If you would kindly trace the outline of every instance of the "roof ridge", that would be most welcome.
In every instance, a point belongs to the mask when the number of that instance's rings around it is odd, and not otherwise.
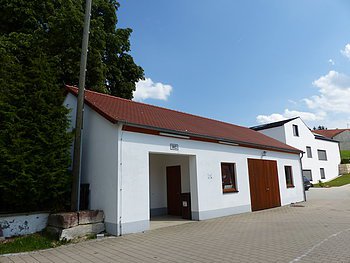
[[[333,129],[317,129],[313,131],[337,131],[346,130],[350,130],[350,128],[337,128]]]
[[[301,118],[298,116],[295,117],[286,119],[277,121],[271,122],[266,123],[253,126],[249,127],[249,128],[254,130],[257,129],[265,127],[269,127],[268,128],[271,126],[276,125],[278,125],[274,127],[276,127],[281,126],[289,122],[298,118]]]
[[[184,112],[182,111],[171,109],[155,105],[145,103],[141,102],[133,101],[128,99],[122,98],[108,94],[98,92],[87,89],[84,90],[86,91],[97,94],[103,96],[109,97],[113,99],[121,100],[129,102],[136,104],[140,104],[148,106],[159,109],[162,109],[167,111],[180,113],[182,114],[196,117],[213,121],[222,123],[224,124],[236,126],[237,127],[246,128],[248,128],[243,126],[219,120],[218,120],[211,118]],[[69,85],[65,85],[68,87],[78,89],[78,87]]]

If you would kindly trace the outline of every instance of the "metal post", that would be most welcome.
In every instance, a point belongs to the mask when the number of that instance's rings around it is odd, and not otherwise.
[[[81,162],[82,139],[83,119],[84,95],[86,68],[87,60],[88,44],[90,23],[91,9],[92,0],[86,0],[86,4],[85,13],[83,35],[80,67],[78,99],[77,102],[76,125],[74,148],[73,165],[73,179],[71,201],[71,211],[79,211],[80,193]]]

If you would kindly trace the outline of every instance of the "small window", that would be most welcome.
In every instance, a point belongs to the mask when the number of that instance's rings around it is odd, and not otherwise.
[[[320,171],[321,179],[326,179],[325,175],[325,171],[324,168],[320,168]]]
[[[222,183],[222,185],[223,193],[232,192],[237,192],[235,164],[233,163],[221,163]]]
[[[318,159],[321,160],[327,160],[327,155],[325,150],[318,150]]]
[[[312,178],[312,171],[310,170],[303,170],[302,172],[303,176],[304,176],[311,181],[313,181]]]
[[[297,127],[297,125],[293,125],[293,135],[299,137],[298,125]]]
[[[292,167],[290,166],[285,166],[285,175],[287,188],[289,188],[294,187],[293,176],[292,171]]]
[[[307,158],[312,158],[312,152],[311,147],[307,146],[306,145]]]

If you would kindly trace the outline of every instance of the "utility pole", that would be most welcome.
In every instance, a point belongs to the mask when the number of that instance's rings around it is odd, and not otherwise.
[[[74,147],[73,164],[73,181],[72,185],[71,206],[71,211],[79,211],[80,195],[81,162],[82,142],[83,117],[84,97],[86,70],[87,59],[88,45],[90,23],[91,9],[92,0],[86,0],[84,24],[83,34],[81,55],[80,70],[79,80],[76,118],[75,135]]]

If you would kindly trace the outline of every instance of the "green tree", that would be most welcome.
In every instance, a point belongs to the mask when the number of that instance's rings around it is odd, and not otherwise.
[[[37,42],[48,56],[57,59],[56,69],[61,83],[78,85],[82,34],[84,15],[84,0],[58,0],[54,1],[48,0],[35,1],[19,0],[0,0],[0,33],[7,34],[14,32],[35,35],[41,40]],[[130,28],[124,29],[116,28],[119,3],[115,0],[94,0],[92,8],[86,86],[90,89],[129,99],[131,99],[137,81],[144,78],[143,69],[135,63],[132,57],[128,52],[130,51],[130,43],[129,39],[132,32]]]
[[[63,107],[63,84],[78,85],[82,34],[84,15],[84,0],[0,0],[0,171],[0,210],[26,211],[40,209],[58,209],[63,207],[65,202],[69,203],[69,192],[71,176],[66,172],[70,161],[70,148],[72,137],[67,131],[69,124],[67,117],[68,110]],[[131,29],[116,29],[117,18],[116,13],[120,4],[114,0],[93,0],[86,85],[91,89],[130,99],[136,82],[144,77],[142,68],[136,65],[129,54]]]
[[[38,46],[35,38],[30,35],[21,33],[12,33],[7,36],[0,36],[0,60],[2,65],[0,70],[0,190],[1,210],[14,211],[47,210],[62,209],[69,200],[65,198],[69,192],[71,176],[67,172],[70,160],[70,154],[71,134],[67,133],[69,122],[67,118],[68,111],[63,105],[63,98],[62,89],[58,82],[55,67],[56,61],[46,56]]]

